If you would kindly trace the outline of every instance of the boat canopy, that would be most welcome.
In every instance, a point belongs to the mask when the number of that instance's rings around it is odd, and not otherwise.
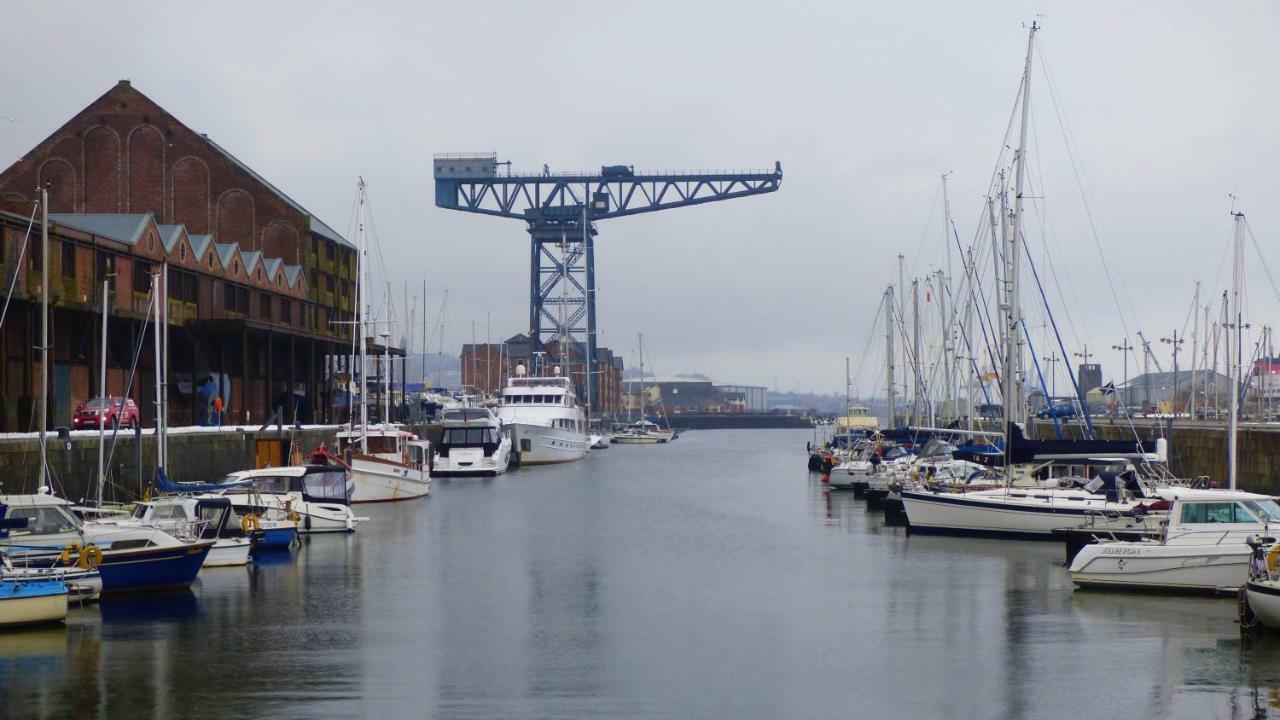
[[[179,494],[221,492],[230,486],[241,485],[247,486],[250,482],[246,480],[218,483],[175,483],[169,479],[164,468],[157,468],[155,476],[155,489],[162,493]]]

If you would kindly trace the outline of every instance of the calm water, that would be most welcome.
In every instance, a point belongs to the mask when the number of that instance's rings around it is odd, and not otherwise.
[[[847,494],[828,495],[805,471],[804,431],[701,431],[666,446],[618,446],[570,466],[521,470],[491,481],[438,482],[427,501],[361,510],[373,518],[353,536],[312,537],[293,558],[242,569],[209,569],[189,595],[109,603],[73,612],[68,627],[0,635],[0,710],[6,717],[163,717],[732,718],[1280,717],[1280,641],[1241,645],[1232,601],[1072,593],[1057,545],[907,536]]]

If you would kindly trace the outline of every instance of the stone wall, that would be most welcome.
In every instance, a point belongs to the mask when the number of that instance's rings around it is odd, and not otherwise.
[[[309,426],[300,430],[285,428],[281,433],[274,428],[260,433],[253,429],[227,428],[217,432],[174,432],[169,436],[168,474],[176,482],[214,481],[231,472],[256,467],[258,440],[266,440],[287,449],[289,441],[296,438],[303,451],[310,451],[320,444],[332,442],[337,427]],[[96,485],[96,470],[98,462],[98,437],[92,434],[78,434],[62,438],[51,432],[48,437],[49,463],[55,491],[74,502],[89,497]],[[132,500],[153,476],[156,464],[155,435],[120,432],[112,452],[109,432],[106,446],[111,456],[108,465],[108,485],[104,492],[106,499]],[[0,438],[0,494],[35,492],[39,463],[39,442],[35,437]]]

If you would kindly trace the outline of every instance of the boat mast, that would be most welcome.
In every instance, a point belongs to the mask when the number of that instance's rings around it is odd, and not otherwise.
[[[1198,347],[1200,330],[1199,325],[1200,315],[1199,310],[1200,282],[1196,280],[1193,300],[1192,313],[1193,331],[1192,335],[1190,395],[1188,413],[1190,419],[1195,419],[1197,387],[1197,375]]]
[[[155,402],[156,450],[157,469],[164,467],[163,449],[160,439],[162,433],[163,409],[161,400],[163,393],[162,362],[160,318],[159,274],[151,275],[152,289],[149,311],[153,320],[155,384],[156,398]]]
[[[103,406],[99,414],[98,473],[96,493],[97,506],[101,507],[103,500],[103,493],[105,481],[105,426],[106,412],[110,405],[109,394],[106,390],[107,374],[107,363],[108,303],[109,281],[105,276],[102,285],[102,319],[100,345],[100,356],[99,391],[103,399]],[[119,410],[123,410],[123,398]]]
[[[646,418],[645,409],[645,402],[647,394],[645,387],[644,359],[643,348],[643,336],[641,332],[638,336],[638,348],[639,362],[640,378],[639,421],[642,427]]]
[[[1015,156],[1014,203],[1010,236],[1006,240],[1006,273],[1007,293],[1005,362],[1003,383],[1005,446],[1005,472],[1007,480],[1012,477],[1010,440],[1012,436],[1011,424],[1024,420],[1021,371],[1023,341],[1021,337],[1022,319],[1019,295],[1019,248],[1021,240],[1023,195],[1027,148],[1026,149],[1030,102],[1030,80],[1035,36],[1038,26],[1034,21],[1029,32],[1027,53],[1022,82],[1019,144]]]
[[[51,489],[48,480],[47,420],[48,416],[48,349],[49,345],[48,332],[49,325],[48,242],[48,198],[47,187],[42,186],[40,190],[41,226],[41,331],[40,414],[39,434],[40,466],[38,487],[41,492]]]
[[[1242,316],[1240,304],[1240,288],[1242,272],[1243,213],[1233,212],[1234,223],[1233,250],[1233,275],[1231,295],[1230,322],[1228,326],[1232,332],[1227,333],[1227,362],[1230,394],[1229,403],[1228,460],[1228,489],[1235,490],[1237,483],[1238,444],[1237,439],[1239,405],[1239,389],[1237,384],[1241,369],[1240,364],[1242,337]]]
[[[361,428],[361,454],[368,454],[367,434],[368,426],[367,391],[365,374],[367,350],[365,301],[367,264],[364,221],[365,217],[365,184],[361,176],[358,181],[357,253],[358,258],[356,300],[358,317],[355,328],[359,335],[359,360],[360,380],[359,393]]]
[[[891,283],[885,290],[886,357],[887,411],[887,427],[894,427],[896,411],[895,404],[894,367],[894,335],[893,331],[894,311],[894,287]]]
[[[921,357],[920,319],[919,300],[919,280],[914,278],[911,286],[913,303],[912,350],[910,359],[913,370],[913,401],[912,424],[921,424],[925,401],[923,397]]]
[[[948,172],[941,175],[944,210],[943,233],[946,252],[946,272],[939,270],[940,280],[938,292],[943,334],[942,342],[943,378],[943,390],[944,410],[955,416],[951,354],[952,350],[952,327],[949,316],[946,310],[952,272],[952,260],[950,236],[951,216],[947,186]]]

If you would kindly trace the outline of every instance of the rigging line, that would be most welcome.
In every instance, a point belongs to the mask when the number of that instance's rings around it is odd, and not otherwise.
[[[1052,398],[1047,387],[1042,373],[1038,356],[1035,350],[1027,324],[1023,321],[1021,323],[1024,335],[1027,341],[1028,347],[1036,371],[1036,375],[1039,382],[1041,391],[1045,397],[1049,399],[1047,406],[1052,408]],[[1055,433],[1059,440],[1065,439],[1060,419],[1055,413],[1049,412],[1054,425]]]
[[[925,226],[922,231],[920,240],[915,252],[910,269],[910,274],[915,275],[921,253],[928,236],[932,221],[932,219],[937,207],[938,199],[941,193],[941,184],[935,185],[935,192],[932,199],[929,212]]]
[[[1050,322],[1060,350],[1065,358],[1070,357],[1067,352],[1058,329],[1056,321],[1049,305],[1040,277],[1033,259],[1028,249],[1024,254],[1040,294],[1049,322]],[[1096,439],[1096,433],[1088,413],[1085,398],[1075,376],[1068,372],[1068,377],[1078,399],[1080,409],[1091,439]],[[1025,251],[1026,249],[1025,235],[1019,239]]]
[[[32,211],[19,253],[17,260],[14,266],[13,275],[7,292],[2,310],[0,310],[0,327],[3,327],[18,278],[20,274],[29,240],[34,224],[34,219],[39,207],[39,202],[37,201]]]
[[[138,337],[125,387],[121,397],[125,398],[130,397],[137,368],[145,343],[146,331],[150,323],[150,312],[143,321]],[[104,462],[104,468],[109,467],[116,447],[119,432],[120,424],[116,423],[112,431],[111,443]],[[155,283],[153,283],[147,294],[147,305],[151,305],[153,296],[156,291]]]
[[[1072,146],[1066,121],[1059,106],[1051,71],[1041,43],[1037,48],[1046,80],[1046,85],[1066,148],[1069,161],[1085,211],[1092,238],[1099,255],[1104,273],[1123,328],[1127,336],[1130,332],[1128,323],[1125,318],[1125,311],[1120,299],[1121,291],[1117,289],[1099,233],[1082,177],[1082,172],[1076,160],[1076,153],[1072,151]],[[1128,306],[1136,321],[1137,314],[1131,300],[1125,291],[1124,296]]]
[[[970,303],[974,304],[979,323],[982,330],[984,345],[993,368],[997,367],[994,352],[994,340],[988,336],[988,326],[991,325],[991,336],[995,334],[994,321],[991,317],[989,304],[978,275],[977,265],[979,258],[974,257],[969,269],[970,278],[969,285]],[[958,248],[960,243],[958,233],[955,237]],[[981,259],[985,260],[985,253],[981,253]]]
[[[1264,272],[1271,285],[1273,292],[1278,300],[1280,300],[1280,288],[1270,268],[1265,259],[1247,218],[1244,219],[1244,225],[1247,233],[1254,248],[1257,253]]]
[[[880,323],[881,311],[883,308],[886,295],[882,294],[873,317],[874,319],[867,337],[863,344],[864,348],[868,347],[873,343],[875,336],[875,332]],[[856,376],[861,378],[862,371],[866,360],[870,353],[864,352],[859,360],[858,369]]]

